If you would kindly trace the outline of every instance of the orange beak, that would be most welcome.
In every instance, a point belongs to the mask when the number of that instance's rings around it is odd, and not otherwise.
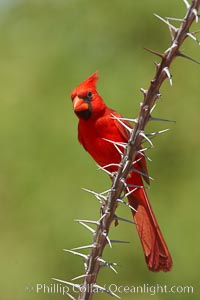
[[[75,112],[79,112],[81,111],[88,110],[88,107],[89,109],[88,103],[85,102],[84,99],[82,99],[77,96],[73,99],[73,108]]]

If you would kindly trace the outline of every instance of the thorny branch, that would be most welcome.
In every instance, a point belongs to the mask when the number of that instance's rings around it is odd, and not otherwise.
[[[117,295],[96,284],[98,274],[101,267],[106,266],[110,267],[115,272],[114,264],[106,262],[102,258],[104,248],[108,243],[112,248],[112,242],[117,242],[109,239],[108,235],[110,226],[113,220],[122,219],[117,217],[115,213],[119,201],[124,203],[122,194],[124,190],[125,181],[131,169],[142,142],[145,139],[149,140],[144,131],[148,121],[152,119],[151,114],[155,106],[156,101],[161,97],[160,88],[164,80],[168,78],[172,86],[172,77],[169,70],[170,66],[175,58],[179,56],[191,59],[180,52],[180,48],[184,41],[188,36],[200,44],[194,34],[189,32],[189,29],[194,21],[198,22],[199,15],[198,10],[200,6],[200,0],[193,0],[191,5],[185,0],[183,0],[186,6],[187,11],[186,16],[182,19],[168,18],[164,19],[157,15],[154,15],[165,23],[169,27],[171,38],[171,46],[162,54],[152,50],[146,49],[150,52],[160,57],[162,62],[158,63],[155,63],[156,67],[155,77],[151,81],[148,90],[140,89],[144,96],[144,99],[140,107],[140,111],[138,117],[135,121],[135,127],[130,133],[130,137],[123,154],[121,162],[119,166],[117,174],[110,174],[112,177],[112,185],[107,194],[100,194],[90,191],[92,193],[99,199],[102,204],[101,209],[101,215],[99,221],[76,220],[81,224],[89,229],[93,234],[93,244],[77,248],[75,250],[87,248],[91,249],[89,255],[85,255],[74,251],[75,249],[68,251],[74,254],[79,255],[85,259],[85,274],[73,279],[84,278],[82,285],[72,283],[57,279],[57,281],[73,286],[80,289],[79,300],[91,300],[95,289],[101,290],[119,298]],[[180,27],[178,28],[171,24],[168,20],[172,20],[180,22]],[[85,223],[94,223],[97,227],[95,231]],[[72,299],[76,299],[72,296],[68,295]],[[116,145],[116,148],[121,148]]]

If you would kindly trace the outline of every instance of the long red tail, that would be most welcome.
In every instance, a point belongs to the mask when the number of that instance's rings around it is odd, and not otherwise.
[[[161,232],[145,191],[143,188],[138,189],[132,194],[128,196],[129,204],[138,211],[136,212],[132,211],[137,230],[140,238],[144,253],[147,265],[150,270],[154,272],[159,271],[170,271],[172,267],[172,259],[164,239]]]

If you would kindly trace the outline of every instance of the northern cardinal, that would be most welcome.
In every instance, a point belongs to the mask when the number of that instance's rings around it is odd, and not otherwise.
[[[119,164],[121,160],[121,155],[113,144],[107,141],[108,140],[116,142],[127,142],[129,138],[129,134],[125,127],[116,120],[113,115],[120,119],[121,115],[107,106],[96,90],[96,85],[98,78],[98,73],[96,72],[89,77],[79,85],[72,91],[71,96],[74,111],[79,119],[78,128],[78,139],[85,149],[100,166],[107,166],[107,171],[112,172],[117,171],[117,164]],[[148,268],[152,271],[170,271],[172,267],[172,259],[155,217],[144,188],[139,188],[132,192],[128,197],[129,204],[137,211],[131,210],[136,226],[142,246]],[[126,183],[130,186],[143,186],[143,182],[141,173],[147,173],[147,168],[144,156],[138,154],[137,158],[138,162],[134,164],[134,168],[142,172],[133,172],[129,174]],[[149,184],[149,177],[143,176],[144,180]],[[130,126],[127,121],[126,125]]]

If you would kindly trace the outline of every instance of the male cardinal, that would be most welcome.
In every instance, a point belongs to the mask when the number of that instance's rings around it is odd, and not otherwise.
[[[78,140],[100,166],[107,166],[107,171],[112,172],[117,171],[117,165],[121,160],[121,155],[114,145],[108,141],[127,143],[129,136],[128,132],[124,126],[119,121],[113,117],[121,118],[121,115],[107,106],[96,90],[96,85],[98,78],[97,71],[79,85],[72,91],[71,96],[74,111],[79,119],[78,128]],[[128,186],[132,186],[133,192],[128,197],[129,204],[135,209],[132,213],[143,249],[148,268],[152,271],[170,271],[172,266],[172,259],[155,217],[144,188],[134,189],[135,186],[143,186],[142,174],[147,174],[146,162],[144,157],[140,154],[135,158],[138,162],[134,164],[134,169],[129,175],[126,182]],[[145,181],[149,184],[149,177],[143,176]],[[126,125],[130,126],[126,121]],[[137,170],[142,171],[137,173]]]

